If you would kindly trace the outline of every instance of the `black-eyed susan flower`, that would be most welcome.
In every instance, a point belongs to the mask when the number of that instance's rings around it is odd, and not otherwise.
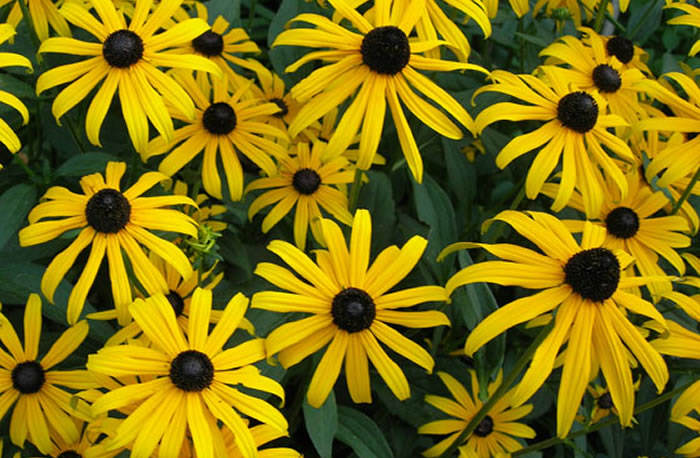
[[[78,320],[88,293],[104,256],[108,259],[112,292],[119,322],[125,325],[129,319],[127,307],[132,301],[132,291],[122,251],[126,254],[135,276],[147,291],[168,290],[163,276],[149,260],[140,245],[147,247],[167,261],[186,279],[193,273],[188,259],[176,245],[153,234],[149,230],[177,232],[197,237],[197,224],[188,216],[176,210],[164,208],[170,205],[195,205],[187,196],[170,195],[153,197],[139,197],[167,176],[157,172],[147,172],[124,192],[120,191],[120,182],[126,169],[126,163],[108,162],[104,178],[100,172],[85,176],[79,181],[84,194],[77,194],[63,187],[55,186],[49,189],[43,197],[43,201],[30,212],[28,218],[30,225],[19,231],[20,246],[31,246],[51,240],[70,230],[81,229],[72,243],[52,260],[42,278],[41,291],[51,302],[59,284],[82,251],[91,245],[90,254],[79,278],[75,284],[68,299],[67,322],[73,324]]]
[[[641,120],[636,127],[641,130],[687,133],[686,142],[659,152],[648,165],[645,170],[646,180],[651,181],[655,176],[659,176],[657,186],[665,188],[679,179],[695,172],[700,166],[700,155],[694,154],[700,146],[700,135],[693,135],[700,131],[700,88],[694,80],[683,73],[674,72],[663,75],[677,84],[687,96],[683,98],[665,86],[654,80],[648,79],[639,83],[650,96],[670,107],[675,115],[666,117],[653,117]]]
[[[291,89],[292,96],[305,104],[289,127],[289,133],[292,138],[351,96],[352,101],[342,116],[329,142],[326,153],[330,158],[342,154],[352,142],[357,133],[361,131],[358,167],[364,170],[370,167],[381,137],[387,104],[391,113],[408,166],[417,181],[421,182],[423,167],[421,156],[405,115],[401,106],[401,102],[426,125],[440,134],[452,139],[462,139],[462,130],[441,111],[426,101],[424,97],[441,107],[467,129],[472,130],[473,122],[469,114],[454,98],[417,70],[441,71],[466,70],[487,71],[475,65],[423,57],[421,54],[440,45],[438,40],[408,41],[425,9],[425,0],[405,2],[376,1],[373,15],[368,19],[344,0],[329,0],[337,13],[352,24],[359,33],[354,32],[322,16],[311,14],[303,14],[292,20],[312,24],[315,28],[296,28],[283,31],[275,40],[272,46],[289,45],[324,49],[308,54],[286,68],[286,72],[293,72],[307,62],[319,59],[328,64],[317,69]]]
[[[40,75],[36,87],[37,94],[56,86],[72,82],[55,97],[51,110],[57,120],[87,96],[102,81],[88,108],[85,123],[87,137],[92,144],[100,145],[99,135],[101,127],[114,95],[118,92],[122,113],[129,135],[136,150],[140,152],[145,150],[149,136],[149,121],[161,135],[171,138],[173,134],[173,123],[166,107],[166,102],[187,119],[195,119],[194,103],[188,93],[158,67],[194,69],[221,75],[219,67],[208,59],[194,54],[173,54],[165,50],[190,41],[210,28],[202,19],[194,18],[181,22],[164,32],[158,31],[181,4],[183,0],[162,0],[151,13],[153,2],[149,0],[137,0],[133,17],[127,22],[122,13],[117,11],[112,1],[90,0],[101,22],[78,2],[66,2],[61,9],[63,16],[70,22],[94,36],[98,42],[59,37],[48,39],[42,43],[39,53],[58,53],[89,57],[78,62],[54,68]]]
[[[397,398],[402,400],[410,397],[410,387],[402,370],[387,354],[378,342],[429,371],[433,369],[434,361],[424,348],[405,337],[387,324],[394,324],[414,328],[425,328],[450,324],[447,316],[438,311],[403,311],[395,310],[431,301],[445,301],[445,289],[439,286],[421,286],[387,293],[411,271],[423,254],[428,241],[415,235],[400,249],[394,245],[384,249],[370,266],[371,219],[368,210],[358,210],[355,215],[349,247],[338,225],[327,219],[321,221],[324,239],[329,250],[316,250],[316,263],[292,244],[279,240],[272,241],[267,248],[288,264],[303,280],[287,269],[271,263],[259,263],[254,272],[285,291],[262,291],[253,295],[251,307],[285,313],[302,312],[312,316],[278,326],[267,337],[265,343],[268,356],[278,354],[279,361],[286,368],[294,365],[327,345],[327,349],[312,377],[307,394],[309,404],[315,407],[322,405],[335,384],[344,361],[346,379],[351,398],[356,403],[371,402],[371,394],[368,358]]]
[[[627,175],[629,193],[627,197],[621,200],[614,187],[609,187],[602,205],[600,214],[592,216],[593,224],[606,228],[606,236],[602,246],[611,250],[622,249],[635,258],[634,266],[641,276],[664,276],[665,272],[658,263],[660,256],[670,263],[681,276],[685,273],[685,263],[675,249],[689,247],[691,239],[682,233],[690,231],[686,218],[676,215],[657,215],[668,203],[668,199],[661,190],[654,192],[640,177],[634,170]],[[647,286],[656,302],[660,294],[671,291],[671,280],[650,282]],[[583,198],[576,191],[567,205],[583,213]],[[582,232],[585,224],[582,220],[565,220],[565,224],[572,232]],[[557,194],[559,185],[545,184],[542,191],[546,195],[553,197]]]
[[[561,185],[552,205],[552,210],[559,211],[569,202],[575,187],[582,193],[586,216],[599,214],[604,198],[602,189],[606,189],[603,172],[617,188],[622,199],[627,196],[627,183],[620,166],[601,145],[606,146],[619,159],[633,164],[635,158],[628,145],[621,139],[608,132],[607,128],[627,125],[620,116],[608,114],[604,100],[597,92],[573,91],[569,89],[561,69],[546,66],[541,68],[548,84],[532,75],[516,75],[503,71],[493,72],[491,76],[495,82],[476,91],[475,95],[488,91],[499,92],[524,101],[527,105],[505,102],[493,104],[481,111],[476,120],[476,128],[479,133],[488,125],[501,120],[519,121],[524,120],[538,120],[547,122],[532,132],[514,138],[500,151],[496,158],[497,167],[504,168],[516,158],[542,146],[531,165],[525,183],[526,196],[532,200],[539,194],[545,181],[549,179],[556,166],[561,163]]]
[[[642,48],[636,45],[629,39],[620,35],[611,35],[609,36],[595,35],[603,40],[606,54],[610,58],[615,57],[622,64],[623,68],[636,68],[646,75],[651,75],[651,72],[646,63],[648,56],[647,52]],[[590,35],[586,34],[581,39],[586,44],[591,46]]]
[[[230,385],[238,385],[273,394],[284,400],[284,390],[277,382],[262,375],[252,364],[266,357],[262,339],[254,339],[225,350],[221,350],[237,327],[247,308],[248,300],[241,294],[236,295],[227,305],[217,325],[210,331],[212,297],[210,291],[199,288],[194,292],[186,337],[178,325],[171,305],[163,295],[152,296],[145,300],[137,299],[128,309],[152,344],[150,348],[134,343],[103,348],[88,358],[88,370],[110,377],[140,377],[140,381],[111,390],[94,401],[92,409],[95,414],[131,406],[136,406],[116,429],[116,435],[109,439],[108,448],[112,449],[128,445],[134,457],[149,457],[158,446],[160,456],[178,457],[187,434],[191,437],[197,457],[227,456],[218,420],[233,432],[236,444],[244,457],[257,457],[257,445],[241,414],[269,425],[278,431],[287,432],[287,422],[280,412],[263,400],[244,393]]]
[[[19,2],[24,1],[26,2],[32,24],[31,25],[40,41],[46,40],[49,35],[49,27],[61,36],[70,37],[71,33],[70,28],[64,17],[60,14],[56,3],[52,0],[0,0],[0,7],[13,3],[6,21],[16,29],[23,17]]]
[[[10,153],[16,153],[22,147],[19,138],[6,121],[0,118],[0,144],[4,145]],[[12,94],[4,90],[0,90],[0,102],[10,106],[19,112],[22,118],[23,124],[27,124],[29,117],[29,113],[26,107],[21,100]],[[28,59],[19,54],[7,52],[2,52],[0,55],[0,68],[18,66],[32,70],[32,64]],[[0,24],[0,45],[15,35],[15,30],[13,26],[9,24]],[[0,164],[0,169],[2,169],[2,164]]]
[[[612,413],[616,416],[620,416],[613,402],[609,389],[599,384],[595,383],[588,386],[587,390],[593,399],[593,406],[590,413],[589,424],[594,424],[605,418]],[[639,379],[635,382],[634,387],[636,392],[639,388],[641,379]],[[633,417],[632,421],[636,422]]]
[[[678,25],[688,25],[696,28],[700,28],[700,8],[692,4],[678,1],[676,2],[667,2],[667,5],[663,8],[670,8],[679,10],[688,14],[683,14],[675,17],[667,21],[667,24]],[[698,39],[691,48],[688,53],[689,56],[693,56],[699,52],[700,52],[700,39]]]
[[[587,92],[596,91],[606,100],[609,113],[621,116],[627,123],[631,124],[637,121],[643,116],[644,112],[639,102],[639,90],[635,87],[637,83],[645,78],[642,72],[635,68],[624,68],[621,62],[614,56],[610,56],[605,49],[605,42],[602,37],[590,28],[582,27],[578,29],[587,39],[581,39],[568,35],[561,38],[541,51],[539,55],[550,57],[546,63],[567,64],[571,67],[558,74],[573,87]]]
[[[76,401],[71,393],[58,386],[76,390],[92,388],[97,384],[86,370],[51,370],[55,366],[62,362],[76,350],[87,336],[89,328],[86,321],[82,321],[64,331],[40,360],[38,355],[42,324],[41,299],[37,294],[31,294],[28,298],[24,314],[24,347],[21,343],[12,325],[4,315],[0,314],[0,341],[3,347],[0,351],[0,418],[4,417],[10,407],[15,406],[10,421],[10,440],[22,448],[27,439],[44,454],[51,454],[56,450],[51,438],[51,430],[66,442],[77,442],[81,436],[73,417],[89,421],[91,417],[89,406],[83,401]]]
[[[510,402],[513,391],[510,391],[498,400],[475,429],[459,446],[459,456],[482,458],[486,458],[514,452],[524,447],[513,437],[524,438],[534,438],[536,434],[532,428],[516,421],[532,411],[533,406],[529,404],[511,408]],[[418,428],[418,434],[450,435],[437,444],[422,453],[425,457],[440,457],[455,441],[482,407],[483,403],[479,397],[479,383],[475,372],[470,370],[471,386],[471,393],[454,377],[444,372],[438,372],[438,375],[454,399],[433,395],[426,395],[426,402],[454,418],[433,421]],[[492,396],[502,383],[502,372],[499,372],[497,379],[488,385],[488,395]]]
[[[262,223],[262,232],[267,232],[294,208],[294,237],[296,246],[304,251],[306,244],[308,227],[311,227],[315,239],[322,243],[321,217],[321,208],[339,221],[350,226],[353,218],[348,209],[348,200],[344,191],[339,190],[336,186],[353,182],[355,172],[347,169],[350,164],[344,156],[323,160],[326,143],[317,140],[310,149],[309,143],[300,143],[292,147],[291,155],[280,160],[279,171],[276,175],[257,179],[247,186],[246,192],[262,189],[270,189],[254,200],[249,207],[248,214],[250,220],[264,207],[275,204],[272,210],[267,214]]]
[[[249,59],[249,68],[255,72],[258,84],[251,86],[251,91],[254,96],[265,101],[274,103],[281,109],[270,116],[269,122],[278,129],[286,131],[288,126],[292,121],[300,109],[302,104],[293,98],[286,88],[284,81],[278,75],[261,64],[260,62]]]
[[[52,436],[55,446],[55,450],[49,456],[57,458],[80,458],[84,457],[95,458],[110,458],[115,456],[123,450],[107,451],[104,438],[115,433],[109,428],[113,427],[114,420],[103,417],[87,422],[77,418],[72,419],[80,435],[78,441],[66,441],[54,431]]]
[[[605,240],[605,230],[589,222],[585,224],[580,245],[563,223],[549,214],[537,212],[524,213],[507,210],[493,218],[502,221],[536,245],[542,252],[510,244],[459,243],[444,251],[443,255],[456,249],[481,247],[503,260],[483,262],[464,268],[448,280],[446,288],[450,295],[458,286],[478,282],[486,282],[542,290],[532,295],[518,299],[500,308],[482,321],[472,330],[465,343],[465,353],[470,356],[490,340],[512,327],[556,310],[554,328],[535,352],[530,366],[515,390],[512,400],[514,406],[521,405],[535,393],[551,373],[561,348],[567,340],[557,404],[557,434],[564,438],[569,431],[588,383],[601,369],[623,425],[630,425],[634,406],[634,391],[629,359],[632,355],[647,372],[659,391],[663,390],[668,378],[668,370],[663,359],[629,320],[628,312],[652,318],[663,329],[666,325],[664,318],[650,302],[623,290],[650,283],[654,277],[621,276],[621,272],[633,259],[621,250],[612,251],[602,246]]]
[[[283,447],[267,447],[259,449],[268,443],[285,436],[284,434],[266,424],[260,424],[249,428],[256,445],[259,448],[258,453],[259,458],[300,458],[302,455],[294,449]],[[228,428],[223,428],[222,432],[228,453],[227,457],[234,458],[244,458],[235,442],[234,435]]]
[[[159,170],[169,176],[173,175],[203,151],[202,164],[202,184],[207,193],[219,199],[223,198],[222,181],[218,171],[217,158],[221,158],[230,199],[236,201],[241,199],[243,192],[243,171],[238,154],[244,155],[269,175],[275,174],[276,168],[271,156],[280,157],[285,156],[286,150],[281,144],[274,142],[271,138],[287,138],[286,132],[266,123],[266,117],[281,110],[275,103],[267,103],[258,99],[243,99],[244,94],[249,90],[249,85],[239,87],[232,95],[229,90],[226,77],[211,82],[201,77],[197,82],[190,72],[173,74],[177,81],[185,88],[195,101],[196,106],[194,120],[181,119],[186,125],[177,129],[173,137],[159,136],[151,141],[142,156],[144,160],[168,153],[160,163]],[[173,112],[173,116],[178,117],[177,113]]]

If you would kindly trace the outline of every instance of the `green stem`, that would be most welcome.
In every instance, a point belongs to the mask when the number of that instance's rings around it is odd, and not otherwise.
[[[623,25],[618,21],[612,15],[606,11],[604,13],[605,15],[605,19],[611,22],[616,28],[624,33],[625,31],[626,33],[626,27]],[[583,3],[580,4],[589,12],[593,14],[596,12]]]
[[[351,188],[349,200],[349,209],[351,214],[354,214],[358,202],[360,190],[362,186],[362,181],[363,171],[356,167],[355,173],[354,180]]]
[[[582,435],[586,435],[608,426],[617,424],[619,419],[616,416],[605,421],[596,424],[583,430],[577,431],[569,435],[565,438],[554,437],[531,445],[513,453],[513,456],[523,455],[557,445],[565,441],[570,440]],[[634,415],[637,415],[669,400],[690,386],[693,382],[689,382],[653,400],[638,406],[634,411]]]
[[[695,185],[700,178],[700,167],[696,171],[689,184],[685,189],[683,193],[673,206],[672,210],[670,214],[675,215],[680,209],[683,204],[689,197]]]
[[[470,436],[475,429],[487,415],[490,410],[510,388],[530,360],[537,349],[550,332],[553,327],[553,320],[548,325],[544,326],[535,339],[517,361],[515,365],[503,382],[490,398],[483,405],[476,414],[469,422],[467,426],[457,438],[450,446],[440,457],[443,458],[451,457],[459,446]]]
[[[596,16],[594,24],[594,29],[598,34],[601,31],[608,3],[608,0],[602,0],[601,4],[599,5],[599,9]]]

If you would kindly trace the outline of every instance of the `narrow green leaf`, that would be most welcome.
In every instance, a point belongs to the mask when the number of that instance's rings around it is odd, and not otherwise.
[[[339,440],[352,448],[359,458],[393,458],[393,453],[388,443],[381,430],[372,419],[357,410],[343,406],[338,406],[338,426],[335,438]]]
[[[319,408],[315,408],[311,406],[305,401],[303,405],[304,420],[307,431],[320,457],[325,458],[332,456],[332,446],[338,425],[338,413],[334,393],[332,390],[323,405]]]
[[[37,197],[36,189],[31,185],[22,183],[11,187],[0,196],[0,215],[3,215],[2,225],[0,223],[0,249],[2,249],[6,244],[18,231],[26,222],[27,215],[36,201]]]

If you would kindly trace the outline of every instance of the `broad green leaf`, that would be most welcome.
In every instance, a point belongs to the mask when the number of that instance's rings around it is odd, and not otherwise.
[[[385,173],[369,171],[365,174],[367,174],[369,181],[363,185],[361,190],[357,208],[363,208],[369,210],[372,217],[372,242],[373,254],[391,244],[396,224],[396,212],[391,182]]]
[[[381,430],[373,420],[364,414],[354,409],[343,406],[338,406],[338,426],[335,438],[352,448],[356,455],[360,458],[393,458],[393,453],[388,443]]]
[[[36,202],[37,196],[36,188],[28,184],[18,184],[5,191],[0,197],[0,213],[3,219],[0,225],[0,249],[2,249],[12,237],[16,237],[18,230],[27,223],[26,218],[30,210]]]
[[[80,177],[92,173],[104,171],[107,163],[110,161],[120,160],[111,154],[101,152],[87,152],[89,153],[79,154],[72,157],[60,166],[55,172],[58,177]]]
[[[303,406],[304,420],[307,431],[316,450],[321,458],[328,458],[332,456],[332,447],[333,441],[338,425],[338,414],[334,392],[331,391],[325,402],[321,407],[317,408],[312,407],[305,400]]]

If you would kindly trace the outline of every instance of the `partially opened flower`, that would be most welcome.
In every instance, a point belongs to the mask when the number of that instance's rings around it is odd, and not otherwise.
[[[437,286],[421,286],[387,293],[412,270],[423,254],[428,241],[415,235],[400,249],[394,245],[384,249],[370,266],[371,219],[368,210],[358,210],[354,217],[351,239],[348,245],[339,227],[332,221],[325,219],[321,223],[328,250],[316,250],[316,264],[306,254],[287,242],[275,239],[267,248],[284,260],[302,279],[286,268],[269,263],[259,263],[254,272],[285,291],[262,291],[253,295],[251,307],[285,313],[296,312],[308,313],[312,316],[284,324],[273,330],[265,339],[268,357],[279,353],[278,359],[286,369],[328,345],[311,380],[307,394],[309,404],[317,408],[323,404],[335,384],[344,361],[346,379],[351,398],[355,403],[372,402],[368,361],[370,360],[396,397],[402,400],[410,397],[410,387],[402,370],[388,355],[378,342],[429,371],[433,368],[434,360],[425,349],[402,335],[387,324],[393,324],[413,328],[426,328],[450,324],[447,316],[438,311],[397,311],[425,302],[446,300],[444,288]]]
[[[122,113],[132,143],[138,152],[144,151],[149,138],[149,120],[158,132],[168,138],[173,137],[173,123],[166,107],[166,102],[188,120],[195,117],[194,105],[188,93],[158,67],[196,69],[220,76],[222,72],[218,66],[206,58],[192,54],[175,55],[164,50],[192,40],[210,28],[203,20],[195,18],[181,22],[164,32],[159,30],[180,5],[183,0],[162,0],[151,13],[152,0],[137,0],[133,17],[127,24],[123,14],[116,10],[112,1],[90,0],[102,23],[78,2],[66,2],[60,10],[64,17],[96,38],[97,42],[60,37],[47,39],[39,48],[40,53],[58,53],[90,57],[78,62],[56,67],[40,75],[36,87],[37,94],[56,86],[72,82],[55,97],[51,110],[57,121],[91,92],[102,81],[88,108],[85,124],[87,137],[92,144],[101,145],[99,137],[101,127],[115,93],[118,92]]]
[[[503,168],[519,157],[531,151],[542,147],[535,157],[528,172],[525,184],[526,196],[532,200],[536,197],[557,166],[561,163],[561,185],[552,205],[552,210],[559,211],[570,201],[574,188],[578,188],[582,196],[586,215],[590,217],[599,213],[604,198],[605,174],[617,188],[621,198],[627,197],[627,180],[614,157],[633,164],[635,158],[628,145],[621,139],[608,132],[608,128],[625,126],[626,122],[619,116],[607,114],[605,102],[597,92],[570,90],[561,69],[546,66],[541,68],[547,83],[531,75],[516,75],[503,71],[494,71],[491,76],[495,83],[476,90],[475,96],[486,91],[500,92],[521,100],[527,104],[504,102],[491,105],[480,112],[476,120],[476,128],[479,133],[487,126],[497,121],[506,120],[514,121],[529,120],[545,121],[544,125],[529,133],[515,137],[500,151],[496,158],[497,167]],[[615,156],[602,149],[604,144]]]
[[[482,262],[464,268],[447,281],[446,288],[450,294],[459,286],[480,282],[542,290],[532,295],[521,298],[503,306],[488,316],[473,329],[465,342],[465,352],[469,357],[489,341],[512,327],[556,310],[553,329],[535,352],[530,366],[515,390],[512,400],[514,406],[522,404],[540,388],[551,372],[562,347],[567,341],[557,403],[557,435],[562,438],[568,434],[588,383],[601,369],[620,417],[621,424],[627,426],[631,423],[634,406],[634,391],[629,357],[636,358],[649,375],[660,393],[668,380],[668,370],[662,357],[645,339],[629,318],[629,312],[652,318],[660,328],[666,328],[666,321],[650,302],[623,290],[655,281],[653,277],[622,276],[621,272],[632,260],[625,252],[602,247],[605,240],[605,230],[589,222],[585,224],[580,245],[563,223],[551,215],[538,212],[523,213],[507,210],[493,218],[505,222],[539,248],[541,252],[511,244],[457,243],[445,250],[441,256],[460,248],[482,248],[503,260]]]
[[[425,9],[425,0],[402,2],[379,0],[375,3],[373,15],[368,19],[344,0],[330,0],[331,4],[340,15],[351,23],[358,32],[352,31],[320,15],[302,13],[292,21],[310,23],[315,28],[294,28],[283,31],[275,40],[273,46],[287,45],[320,48],[324,50],[311,52],[286,68],[287,72],[294,71],[307,62],[319,59],[325,63],[291,89],[292,96],[305,103],[289,127],[289,133],[292,138],[347,99],[353,98],[330,139],[326,153],[330,157],[341,155],[352,142],[357,133],[361,131],[358,167],[364,170],[369,168],[376,153],[382,133],[387,104],[391,113],[408,166],[417,182],[422,180],[423,165],[418,147],[401,106],[401,102],[426,125],[447,138],[462,139],[462,130],[428,100],[442,108],[467,129],[472,130],[473,122],[469,114],[454,98],[417,70],[438,71],[465,70],[487,71],[477,65],[425,57],[420,55],[441,45],[439,40],[408,41]]]
[[[0,147],[4,146],[11,153],[15,153],[20,150],[21,146],[19,138],[6,121],[0,118]],[[4,90],[0,90],[0,101],[10,106],[19,112],[22,118],[23,125],[26,125],[29,119],[29,113],[23,102],[18,98],[12,94]],[[32,65],[30,61],[22,55],[8,52],[4,52],[0,54],[0,68],[8,67],[19,66],[32,70]],[[9,24],[0,24],[0,45],[16,34],[14,27]],[[4,166],[0,163],[0,170]]]
[[[280,111],[278,105],[260,99],[243,97],[249,90],[250,84],[240,87],[233,93],[229,92],[228,80],[224,78],[210,82],[205,78],[200,78],[196,81],[190,72],[180,72],[173,75],[195,100],[196,107],[194,119],[186,119],[173,112],[173,116],[184,122],[183,126],[177,129],[172,139],[162,135],[150,141],[142,157],[144,161],[152,157],[167,154],[160,163],[159,170],[169,176],[174,175],[202,152],[202,184],[207,193],[219,199],[223,199],[223,185],[218,168],[218,157],[222,163],[229,197],[234,201],[240,200],[243,193],[243,171],[239,154],[247,157],[267,174],[272,176],[277,170],[271,156],[280,158],[286,154],[286,148],[271,139],[287,139],[287,133],[267,123],[267,116]]]
[[[512,437],[524,438],[534,438],[536,434],[532,428],[516,421],[532,411],[533,406],[528,404],[510,408],[512,390],[500,398],[491,408],[488,413],[469,436],[459,446],[459,457],[487,458],[514,452],[524,447]],[[442,456],[464,430],[472,419],[483,406],[483,402],[479,397],[479,383],[475,372],[470,370],[471,388],[470,392],[456,379],[447,373],[437,372],[440,378],[455,400],[435,395],[427,395],[425,401],[454,418],[433,421],[418,428],[418,434],[449,434],[449,436],[422,453],[427,457],[435,457]],[[487,391],[490,397],[500,387],[502,380],[502,370],[496,380],[488,385]]]
[[[52,260],[43,275],[41,283],[42,292],[51,302],[58,286],[81,252],[91,245],[89,257],[68,299],[67,320],[71,325],[77,321],[103,259],[108,259],[112,293],[119,323],[126,324],[129,320],[127,307],[132,301],[132,291],[124,260],[125,253],[137,279],[147,291],[167,291],[166,279],[149,260],[140,244],[156,253],[174,267],[186,279],[193,273],[188,259],[176,245],[155,235],[148,230],[177,232],[197,237],[197,224],[188,216],[176,210],[163,208],[172,205],[195,205],[189,197],[172,195],[151,197],[141,195],[167,177],[159,172],[147,172],[125,191],[120,191],[120,182],[127,166],[122,162],[108,162],[104,178],[100,173],[83,176],[80,182],[83,194],[77,194],[61,186],[51,187],[44,196],[44,200],[30,212],[28,218],[30,225],[18,231],[20,246],[31,246],[51,240],[70,230],[81,229],[72,243]]]
[[[634,171],[626,175],[629,191],[627,198],[621,199],[616,193],[615,187],[609,185],[599,215],[591,215],[594,224],[605,228],[606,236],[602,246],[611,250],[622,249],[635,258],[634,268],[643,276],[664,276],[665,272],[659,264],[659,255],[669,262],[681,276],[685,273],[685,263],[675,249],[689,247],[691,239],[682,233],[690,231],[686,219],[677,215],[656,215],[670,202],[662,191],[654,191],[640,178],[639,174]],[[647,287],[656,301],[662,293],[671,291],[670,280],[649,283]],[[579,193],[575,192],[567,206],[583,212],[583,199]],[[565,224],[572,232],[582,232],[586,222],[579,220],[565,220]],[[553,198],[557,194],[559,185],[545,183],[542,193]]]
[[[187,436],[191,437],[197,457],[228,456],[218,421],[233,431],[235,443],[245,458],[257,456],[257,444],[241,414],[273,427],[277,431],[286,433],[288,423],[279,411],[263,400],[247,394],[232,386],[237,385],[273,394],[284,400],[284,390],[277,382],[262,375],[252,364],[266,357],[262,339],[249,340],[236,346],[223,350],[247,309],[248,300],[240,293],[229,301],[218,324],[209,332],[212,298],[211,291],[197,288],[192,297],[192,310],[186,337],[178,325],[171,305],[163,295],[155,295],[145,300],[137,299],[129,308],[134,319],[152,343],[150,348],[134,343],[105,347],[88,358],[87,369],[106,376],[131,378],[137,382],[111,390],[95,400],[91,408],[97,414],[127,407],[134,408],[116,429],[116,436],[109,438],[108,449],[130,446],[132,456],[149,457],[159,445],[159,456],[178,457]]]
[[[81,436],[73,416],[86,421],[92,420],[89,407],[84,401],[76,400],[71,392],[64,390],[60,386],[75,390],[91,388],[97,385],[86,370],[53,370],[54,367],[73,354],[87,336],[89,328],[86,321],[82,321],[64,331],[54,342],[44,356],[39,359],[38,355],[42,324],[41,299],[37,294],[31,294],[28,298],[24,314],[24,347],[21,343],[12,325],[4,315],[0,314],[0,341],[3,347],[0,352],[0,418],[4,417],[10,407],[14,406],[10,422],[9,434],[12,442],[22,448],[27,439],[44,454],[53,454],[57,448],[50,438],[50,430],[56,433],[63,442],[77,442]]]
[[[352,225],[352,215],[348,209],[348,200],[344,191],[339,190],[336,186],[353,182],[355,172],[349,168],[350,164],[346,158],[342,156],[323,160],[326,143],[319,140],[315,142],[310,150],[309,143],[298,143],[292,147],[291,155],[281,159],[278,174],[270,177],[259,178],[248,185],[246,192],[262,189],[274,188],[263,193],[252,202],[247,213],[250,220],[263,208],[270,205],[275,205],[262,221],[262,232],[267,232],[295,207],[294,220],[294,237],[296,246],[304,251],[306,244],[308,227],[311,227],[315,239],[321,244],[323,240],[321,226],[321,208],[339,221],[347,225]]]

